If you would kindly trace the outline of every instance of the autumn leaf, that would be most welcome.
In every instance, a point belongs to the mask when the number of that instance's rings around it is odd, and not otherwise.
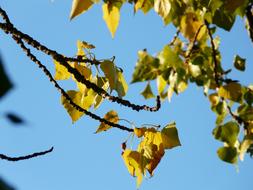
[[[112,110],[107,113],[106,114],[104,117],[104,119],[113,123],[117,124],[119,120],[119,118],[117,112],[113,110]],[[99,133],[100,132],[105,131],[111,128],[112,126],[109,125],[102,122],[95,133]]]
[[[104,61],[100,64],[101,71],[102,70],[104,73],[106,78],[108,78],[111,91],[117,87],[118,75],[117,69],[115,65],[112,61],[106,60]]]
[[[73,0],[72,2],[72,6],[70,15],[70,19],[72,19],[77,16],[83,13],[89,9],[93,4],[94,2],[91,0]]]
[[[104,3],[102,7],[103,13],[103,18],[105,21],[109,30],[111,33],[111,34],[113,38],[116,31],[119,24],[120,16],[120,8],[116,6],[112,5],[112,7],[109,3],[105,3],[105,5]]]
[[[164,20],[168,15],[169,13],[171,8],[171,4],[169,0],[155,0],[154,5],[154,9]]]
[[[139,138],[143,136],[147,129],[146,127],[140,128],[135,127],[134,130],[134,134]]]
[[[129,149],[127,149],[123,152],[122,157],[129,172],[132,176],[136,176],[137,178],[137,187],[138,189],[142,181],[145,170],[146,164],[147,164],[147,160],[141,153],[137,151],[133,151]]]
[[[55,60],[53,60],[53,61],[55,65],[55,77],[54,75],[55,80],[65,80],[69,79],[71,75],[68,71],[67,68],[66,68],[57,61]]]
[[[171,123],[167,125],[162,129],[161,134],[163,146],[166,149],[170,149],[178,146],[182,146],[181,145],[178,135],[178,132],[176,127],[176,123],[174,122],[172,123]]]
[[[92,93],[88,93],[87,97],[86,95],[85,97],[84,94],[79,91],[69,90],[71,91],[67,91],[68,96],[69,96],[74,103],[78,105],[84,109],[88,110],[90,108],[94,101],[94,98]],[[67,111],[71,118],[73,123],[74,122],[77,121],[84,113],[79,111],[74,108],[64,96],[62,96],[61,99],[62,104]]]

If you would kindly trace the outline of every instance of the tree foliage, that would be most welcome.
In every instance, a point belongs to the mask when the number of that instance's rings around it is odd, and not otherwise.
[[[156,98],[156,105],[153,107],[135,104],[122,98],[127,94],[128,86],[123,73],[124,68],[117,67],[114,57],[109,59],[97,59],[93,52],[95,46],[84,41],[77,41],[77,52],[75,57],[69,57],[52,50],[16,28],[10,21],[5,11],[1,9],[1,15],[4,21],[0,23],[0,28],[11,36],[32,61],[37,64],[61,94],[61,102],[74,123],[83,116],[86,115],[101,122],[95,133],[106,131],[113,127],[129,132],[139,143],[136,149],[131,149],[127,140],[122,143],[122,157],[129,173],[137,178],[137,187],[141,184],[143,176],[149,175],[153,176],[155,169],[167,150],[181,145],[176,127],[176,123],[172,122],[162,128],[158,126],[133,126],[131,121],[132,129],[121,124],[122,120],[115,110],[108,111],[103,118],[91,112],[97,109],[104,100],[115,102],[136,111],[158,111],[161,105],[161,101],[167,100],[172,102],[172,95],[184,92],[191,83],[203,88],[203,92],[210,104],[211,109],[217,117],[213,131],[214,138],[224,144],[217,151],[217,155],[221,160],[233,164],[237,164],[238,158],[242,161],[246,153],[252,156],[253,152],[253,86],[244,84],[238,80],[230,78],[229,74],[232,69],[225,70],[222,61],[222,56],[219,49],[220,39],[216,34],[217,29],[230,31],[237,16],[245,18],[249,37],[253,42],[253,29],[252,0],[201,0],[197,1],[189,0],[94,0],[73,0],[70,16],[71,20],[98,4],[102,6],[103,18],[113,38],[120,22],[120,11],[122,6],[127,3],[132,4],[134,12],[141,11],[145,14],[153,9],[160,16],[165,25],[173,25],[178,31],[169,44],[165,44],[156,55],[151,54],[146,50],[138,50],[138,59],[132,77],[131,83],[144,82],[144,90],[140,93],[145,99]],[[55,67],[55,76],[33,55],[28,46],[31,46],[51,57]],[[234,68],[242,72],[246,70],[246,59],[239,55],[235,55],[233,64]],[[76,84],[76,88],[64,90],[57,82],[61,80],[70,80]],[[154,87],[150,85],[150,81],[156,81],[158,96],[153,95]],[[9,82],[4,82],[8,86]]]

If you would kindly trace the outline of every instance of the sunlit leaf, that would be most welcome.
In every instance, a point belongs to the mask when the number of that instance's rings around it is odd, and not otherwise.
[[[196,34],[200,27],[203,23],[198,17],[196,13],[192,12],[189,12],[184,14],[181,20],[180,27],[181,30],[180,30],[184,36],[185,37],[190,40],[192,41],[195,37]],[[204,29],[198,34],[198,38],[196,39],[200,39],[204,34]]]
[[[61,99],[61,101],[63,105],[67,111],[70,116],[72,120],[72,122],[74,122],[78,120],[84,113],[82,112],[80,112],[74,108],[64,96],[62,96]],[[82,94],[81,92],[75,91],[67,91],[67,93],[72,100],[72,101],[78,105],[80,105],[81,104]]]
[[[161,134],[163,146],[166,149],[170,149],[181,145],[178,135],[178,132],[176,127],[176,123],[174,122],[172,123],[171,123],[167,125],[162,129]]]
[[[143,154],[149,157],[149,161],[147,165],[146,164],[146,168],[152,177],[155,168],[156,168],[164,154],[164,148],[161,133],[154,128],[150,128],[144,133],[144,137],[138,147],[138,152],[143,152]]]
[[[117,112],[113,110],[112,110],[108,112],[107,112],[104,117],[104,119],[113,123],[117,124],[119,120],[119,118]],[[104,131],[105,131],[111,128],[112,126],[109,125],[102,122],[98,128],[96,132],[97,133]]]
[[[54,75],[55,80],[65,80],[69,79],[71,75],[68,71],[67,68],[66,68],[59,63],[58,61],[54,60],[53,61],[55,65],[55,77]]]
[[[152,91],[151,87],[149,83],[148,82],[145,88],[141,93],[144,98],[147,99],[154,98],[155,97]]]
[[[164,91],[167,84],[163,77],[160,75],[158,75],[157,80],[157,87],[159,95],[161,95]]]
[[[136,64],[135,69],[133,74],[131,83],[147,81],[152,80],[156,78],[157,74],[156,70],[158,69],[159,65],[159,59],[155,58],[148,54],[146,50],[142,51],[139,51],[138,54],[138,60]]]
[[[238,83],[232,82],[230,83],[225,85],[219,88],[218,93],[219,96],[236,102],[240,102],[242,99],[242,88],[240,84]]]
[[[143,3],[146,1],[144,0],[137,0],[135,3],[134,8],[134,12],[137,12],[141,7],[142,9]]]
[[[123,152],[122,157],[129,172],[132,176],[136,176],[137,178],[137,187],[138,189],[142,181],[146,164],[147,164],[147,161],[144,156],[140,153],[136,151],[132,151],[132,150],[127,149]]]
[[[119,24],[120,16],[120,8],[116,6],[115,7],[113,3],[112,6],[108,3],[104,3],[102,7],[103,11],[103,18],[105,21],[109,30],[110,30],[112,36],[113,38]]]
[[[171,8],[171,4],[169,0],[155,0],[154,3],[154,9],[164,20],[168,15],[169,13]]]
[[[91,0],[73,0],[72,2],[72,6],[70,15],[70,19],[72,19],[77,16],[88,10],[92,5],[94,2]]]
[[[140,128],[135,127],[134,130],[135,135],[139,138],[143,136],[147,129],[146,127]]]
[[[238,152],[237,154],[237,149],[233,147],[222,147],[218,149],[217,153],[220,159],[224,161],[232,164],[236,164],[238,159],[237,158]]]
[[[237,55],[236,55],[234,59],[234,67],[239,70],[241,71],[245,71],[245,65],[246,59],[243,58]]]
[[[243,162],[245,154],[249,148],[249,147],[253,145],[253,134],[248,134],[250,135],[246,135],[243,140],[240,147],[240,156],[239,154],[240,160],[242,160]]]
[[[69,96],[74,103],[78,105],[84,109],[88,110],[90,108],[94,101],[94,97],[92,91],[89,92],[87,96],[84,96],[84,94],[78,91],[77,91],[69,90],[71,91],[67,91],[68,96]],[[62,96],[61,99],[61,101],[65,109],[66,109],[72,120],[72,122],[74,122],[78,120],[84,113],[79,111],[74,108],[64,96]]]

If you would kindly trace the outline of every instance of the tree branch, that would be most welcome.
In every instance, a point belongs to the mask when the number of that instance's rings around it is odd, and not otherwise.
[[[31,53],[30,49],[28,49],[20,38],[16,36],[13,36],[13,38],[16,42],[31,60],[32,61],[38,65],[39,67],[54,85],[56,89],[60,92],[62,96],[64,96],[69,103],[77,110],[84,113],[93,119],[97,120],[104,123],[116,128],[130,132],[131,132],[134,130],[121,125],[113,123],[90,112],[74,103],[73,101],[65,91],[64,89],[60,87],[60,86],[57,82],[53,77],[48,69]]]
[[[29,155],[17,157],[10,157],[3,154],[0,154],[0,159],[9,161],[13,161],[13,162],[17,161],[26,160],[36,157],[44,155],[49,153],[53,151],[54,147],[49,148],[51,149],[41,152],[37,152]]]
[[[160,98],[161,97],[157,96],[156,101],[156,106],[152,107],[150,107],[146,105],[140,105],[134,104],[127,100],[122,99],[118,97],[109,95],[105,90],[99,87],[95,84],[84,78],[81,73],[72,67],[71,66],[67,61],[68,60],[74,60],[78,61],[80,59],[78,58],[66,58],[62,55],[53,50],[52,50],[41,44],[37,41],[28,35],[23,33],[13,26],[13,25],[10,21],[5,11],[0,7],[0,14],[6,22],[7,23],[0,23],[0,28],[7,34],[11,34],[12,36],[16,36],[21,39],[25,41],[25,42],[33,47],[38,50],[41,51],[50,56],[57,61],[67,69],[69,73],[73,74],[76,80],[81,83],[85,85],[87,88],[91,88],[105,99],[112,101],[130,108],[136,111],[144,110],[147,111],[154,112],[159,110],[161,106]],[[94,60],[91,60],[87,59],[88,63],[93,63]]]

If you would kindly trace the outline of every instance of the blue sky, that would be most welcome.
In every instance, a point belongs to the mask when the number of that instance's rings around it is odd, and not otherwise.
[[[6,69],[15,85],[14,89],[0,102],[0,113],[7,111],[14,111],[26,119],[27,123],[24,127],[13,127],[5,120],[1,118],[0,126],[0,153],[11,155],[22,155],[46,149],[55,146],[54,152],[43,157],[15,163],[3,161],[0,162],[0,175],[19,190],[41,190],[98,189],[123,190],[136,189],[135,179],[130,176],[121,157],[121,144],[129,134],[125,132],[115,129],[99,134],[94,133],[99,123],[87,117],[81,119],[73,125],[66,112],[60,102],[60,95],[43,74],[23,53],[10,37],[0,31],[0,51],[4,61]],[[141,189],[146,190],[156,189],[161,190],[170,189],[183,190],[188,189],[197,190],[201,189],[210,190],[235,190],[239,189],[248,190],[252,189],[251,181],[253,168],[252,159],[246,156],[245,161],[239,164],[239,173],[235,167],[219,160],[215,152],[222,144],[213,139],[212,132],[215,121],[215,115],[210,111],[209,103],[203,94],[201,88],[191,85],[187,91],[177,96],[173,96],[171,103],[166,102],[162,104],[162,109],[156,113],[141,112],[137,113],[116,104],[106,102],[95,112],[101,116],[113,108],[119,112],[120,117],[133,121],[138,125],[145,123],[159,124],[163,126],[172,121],[176,121],[182,146],[167,152],[156,170],[153,178],[144,180]],[[116,35],[113,40],[102,18],[101,6],[95,6],[88,12],[70,22],[69,15],[72,1],[48,0],[27,0],[19,1],[1,0],[0,6],[7,11],[12,22],[21,30],[53,49],[70,56],[74,55],[76,51],[76,43],[78,39],[92,43],[97,47],[95,53],[98,58],[109,58],[116,55],[116,64],[123,69],[127,82],[131,82],[131,77],[137,57],[137,51],[146,48],[152,54],[157,53],[173,36],[176,30],[171,27],[164,27],[161,19],[152,11],[145,16],[141,13],[133,14],[132,6],[124,6],[121,12],[121,21]],[[226,68],[231,68],[234,55],[238,54],[247,58],[247,70],[243,73],[235,70],[231,75],[247,84],[252,83],[253,79],[252,75],[253,65],[252,44],[249,39],[242,19],[238,19],[231,33],[219,30],[218,34],[221,38],[221,50]],[[137,103],[153,105],[155,100],[146,101],[138,94],[144,88],[144,84],[134,84],[129,86],[129,91],[126,98]],[[52,59],[38,53],[44,64],[53,71]]]

